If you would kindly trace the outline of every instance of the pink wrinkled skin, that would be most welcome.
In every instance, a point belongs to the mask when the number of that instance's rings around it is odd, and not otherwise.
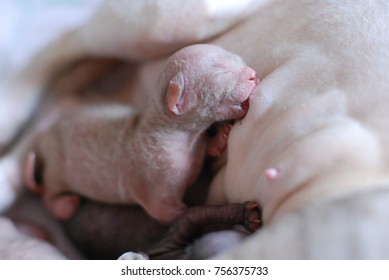
[[[239,119],[243,118],[247,112],[247,106],[242,106],[258,83],[255,71],[247,66],[240,58],[216,46],[203,44],[184,48],[173,55],[162,65],[156,87],[150,95],[151,99],[146,109],[142,113],[129,106],[103,105],[77,108],[63,114],[53,126],[39,135],[27,158],[26,169],[26,183],[32,190],[41,194],[46,205],[55,216],[62,220],[69,219],[78,208],[81,196],[107,203],[129,204],[140,205],[154,218],[160,221],[169,222],[181,215],[186,207],[182,201],[186,189],[191,186],[200,173],[207,150],[217,149],[216,154],[221,154],[227,145],[220,145],[226,138],[217,137],[220,141],[208,141],[205,131],[215,122]]]
[[[229,24],[211,24],[202,17],[196,26],[190,18],[191,13],[181,13],[169,6],[167,20],[176,11],[173,21],[151,21],[150,32],[145,32],[141,24],[139,30],[146,36],[125,36],[116,45],[93,25],[88,25],[77,38],[92,38],[83,34],[94,35],[93,45],[87,40],[75,43],[76,54],[91,53],[140,60],[149,58],[155,46],[154,57],[167,56],[183,46],[201,41],[218,45],[242,57],[261,79],[261,85],[254,89],[249,101],[250,106],[245,118],[234,125],[229,133],[226,162],[214,178],[207,202],[213,204],[251,200],[257,201],[263,209],[264,228],[233,250],[217,257],[228,259],[301,259],[313,258],[324,259],[355,258],[388,259],[387,234],[389,209],[387,201],[389,156],[388,101],[389,38],[387,34],[389,7],[388,1],[273,1],[252,1],[245,9],[237,9],[244,16]],[[123,28],[123,21],[111,28],[129,32],[132,28]],[[15,174],[9,170],[13,163],[7,162],[7,174]],[[198,33],[185,33],[185,30],[202,30]],[[40,69],[48,75],[50,67]],[[196,5],[184,8],[202,7],[196,0]],[[205,19],[213,18],[210,11]],[[203,24],[212,28],[222,28],[209,30]],[[92,23],[99,22],[97,16]],[[105,46],[100,51],[97,46]]]

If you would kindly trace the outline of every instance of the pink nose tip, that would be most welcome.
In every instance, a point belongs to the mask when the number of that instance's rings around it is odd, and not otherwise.
[[[256,75],[256,72],[254,71],[252,72],[251,72],[248,79],[250,82],[255,82],[253,83],[257,84],[259,83],[259,79]]]

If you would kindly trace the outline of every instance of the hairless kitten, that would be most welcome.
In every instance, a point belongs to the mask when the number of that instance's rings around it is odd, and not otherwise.
[[[115,259],[124,254],[123,259],[147,258],[154,259],[207,259],[238,244],[249,233],[253,232],[261,226],[261,212],[256,202],[250,202],[229,204],[218,206],[208,206],[204,205],[191,207],[169,226],[161,224],[149,216],[141,207],[133,205],[113,205],[103,204],[91,201],[83,201],[79,209],[72,218],[64,222],[64,228],[69,238],[86,257],[92,259]],[[238,225],[243,226],[242,230],[233,228]],[[127,252],[132,252],[128,257]]]
[[[186,207],[182,200],[186,190],[194,181],[200,173],[206,154],[217,155],[225,148],[228,125],[219,130],[219,134],[209,141],[205,131],[215,122],[243,118],[247,112],[249,96],[258,82],[255,71],[247,66],[239,57],[213,45],[194,45],[185,48],[172,55],[162,67],[157,85],[149,105],[144,112],[138,112],[129,106],[109,105],[77,108],[67,113],[46,132],[39,137],[27,158],[26,171],[26,181],[30,189],[41,192],[46,205],[57,218],[65,220],[71,217],[79,206],[81,196],[107,203],[140,205],[154,219],[164,222],[169,222],[175,219],[185,211]]]

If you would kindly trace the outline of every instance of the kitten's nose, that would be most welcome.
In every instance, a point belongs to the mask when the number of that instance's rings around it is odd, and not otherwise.
[[[259,79],[256,74],[256,71],[249,67],[245,67],[241,72],[239,76],[238,84],[234,92],[233,97],[235,101],[242,102],[249,98],[250,95],[253,90],[259,82]]]
[[[246,75],[247,79],[251,82],[255,82],[253,83],[257,84],[259,83],[259,79],[256,74],[256,71],[250,68],[246,68],[244,71],[244,75]]]

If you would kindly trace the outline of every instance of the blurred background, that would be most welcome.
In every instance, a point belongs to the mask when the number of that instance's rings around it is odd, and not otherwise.
[[[17,71],[30,61],[41,47],[57,37],[63,32],[78,26],[88,19],[89,17],[103,0],[0,0],[0,83],[9,77],[11,73]]]

